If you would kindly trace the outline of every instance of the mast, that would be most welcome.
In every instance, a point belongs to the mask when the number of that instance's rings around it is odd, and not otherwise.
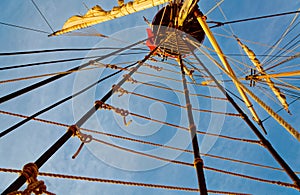
[[[215,83],[220,90],[226,97],[238,112],[241,114],[242,118],[247,124],[259,139],[263,145],[270,153],[274,158],[282,167],[288,175],[292,180],[299,190],[300,190],[300,179],[287,163],[285,161],[274,148],[272,145],[255,126],[244,112],[236,102],[230,96],[221,85],[219,82],[195,54],[191,49],[191,52],[195,58],[206,72],[209,76]],[[200,72],[200,71],[197,67],[193,67],[196,69]]]
[[[206,20],[202,13],[198,10],[197,9],[194,13],[198,20],[201,26],[210,42],[223,65],[228,72],[235,78],[236,78],[236,76],[230,65],[227,60],[220,47],[209,28],[205,20]],[[246,94],[244,90],[240,87],[238,83],[233,80],[233,82],[235,85],[244,102],[251,113],[255,122],[260,126],[265,133],[267,133],[257,113],[253,107],[253,106]]]

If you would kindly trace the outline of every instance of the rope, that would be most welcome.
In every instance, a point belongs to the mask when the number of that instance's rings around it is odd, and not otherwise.
[[[46,34],[49,34],[49,32],[44,31],[36,29],[26,27],[13,24],[6,23],[2,22],[0,22],[0,24],[12,27],[14,27],[18,28],[32,31]]]
[[[93,140],[110,146],[130,152],[145,156],[159,160],[165,161],[177,164],[179,164],[187,166],[193,166],[193,164],[188,163],[179,161],[171,160],[165,158],[159,157],[152,155],[146,154],[142,152],[138,152],[130,149],[121,147],[116,145],[105,142],[104,141],[93,138]],[[258,178],[241,174],[231,172],[213,168],[209,167],[205,167],[206,169],[219,172],[236,176],[254,180],[268,183],[275,184],[287,187],[295,187],[294,185],[281,182],[279,182],[268,180]],[[66,125],[60,125],[63,126],[68,126]]]
[[[279,39],[275,42],[273,49],[267,51],[264,53],[270,52],[267,54],[271,55],[284,39],[291,31],[290,32],[291,27],[293,30],[292,26],[296,20],[298,16],[298,13],[300,13],[299,11],[294,17],[287,28],[286,29],[282,34]],[[275,57],[273,57],[268,60],[266,59],[268,58],[266,58],[262,60],[262,64],[270,64],[274,58]],[[288,46],[286,45],[282,47],[284,48],[282,49],[284,49]],[[274,55],[276,55],[281,52],[279,51]],[[300,9],[297,10],[300,11]]]
[[[197,158],[194,164],[181,161],[173,160],[145,153],[126,148],[113,144],[94,138],[93,139],[94,141],[122,150],[136,154],[163,161],[175,164],[187,166],[192,167],[195,166],[193,165],[200,162]],[[251,176],[243,174],[235,173],[236,172],[227,171],[211,167],[207,166],[204,166],[204,169],[230,175],[243,178],[271,184],[298,189],[299,189],[297,185],[284,182],[269,180]]]
[[[52,31],[53,33],[54,31],[50,24],[39,8],[35,2],[33,1],[35,0],[31,0],[31,1],[42,17]]]
[[[141,118],[146,120],[155,122],[169,126],[175,128],[183,130],[189,131],[189,129],[185,127],[180,126],[172,123],[165,122],[155,119],[142,115],[127,111],[127,110],[116,108],[108,104],[106,104],[100,101],[96,101],[95,104],[98,104],[100,108],[108,110],[112,110],[117,111],[124,117],[128,116],[129,114],[133,116]],[[249,143],[261,145],[260,141],[247,139],[239,138],[228,136],[215,134],[202,131],[197,131],[198,134],[202,134],[212,136],[223,138],[236,141],[240,141]]]
[[[197,131],[198,134],[209,135],[231,140],[244,142],[261,145],[260,141],[247,139],[233,137],[229,136],[215,134],[202,131]],[[156,122],[162,123],[176,128],[188,131],[188,128],[169,123],[167,123],[147,117],[139,115],[132,113],[128,113],[134,116],[141,117],[141,118],[145,117],[145,118],[153,121]],[[69,127],[69,125],[64,124],[53,121],[46,120],[37,118],[32,118],[32,120],[33,120],[49,124],[65,127]],[[0,113],[12,116],[23,118],[27,118],[29,116],[14,113],[1,110],[0,109]]]
[[[39,195],[45,193],[45,194],[54,195],[53,193],[49,192],[46,190],[46,186],[44,183],[44,181],[41,181],[37,180],[38,172],[38,168],[36,164],[32,163],[29,163],[24,166],[22,171],[20,171],[21,175],[23,175],[26,179],[28,183],[28,184],[27,188],[23,191],[15,191],[8,194],[9,195],[29,195],[32,193]]]
[[[265,69],[265,71],[271,70],[272,69],[285,63],[292,60],[300,57],[300,52],[296,53],[296,54],[292,56],[288,56],[290,57],[286,59],[281,61],[274,65]],[[283,68],[286,69],[286,67]]]
[[[225,22],[221,22],[211,21],[206,23],[215,23],[216,25],[209,28],[213,28],[221,26],[228,24],[238,23],[240,22],[251,21],[261,19],[263,19],[275,17],[287,15],[300,13],[299,9],[298,11],[287,12],[276,14],[268,15],[257,17],[243,19],[231,21]]]
[[[13,92],[4,96],[0,97],[0,104],[12,99],[13,99],[19,96],[35,89],[45,85],[49,83],[53,82],[71,73],[67,73],[62,75],[57,75],[44,80],[38,82]],[[135,46],[142,42],[146,41],[145,40],[141,40],[123,48],[110,53],[96,59],[96,61],[99,61],[109,57],[115,54],[117,54],[126,50],[127,49]],[[66,71],[71,71],[85,68],[85,67],[89,66],[89,63],[85,63],[83,64],[68,70]]]
[[[32,115],[24,120],[19,122],[0,133],[0,137],[2,137],[8,133],[14,130],[20,126],[31,120],[33,118],[39,115],[48,111],[61,104],[79,95],[86,91],[92,87],[102,82],[107,79],[108,79],[121,72],[121,70],[118,71],[113,73],[102,78],[74,94],[72,94],[69,96],[47,107],[43,109]],[[136,62],[126,66],[125,68],[128,68],[133,66],[137,64],[139,62]]]
[[[261,47],[272,48],[273,48],[275,47],[264,43],[252,41],[250,40],[239,38],[242,42],[245,42],[257,45]],[[235,37],[222,34],[216,33],[213,34],[216,36],[218,36],[227,38],[232,39],[236,39]],[[272,57],[275,55],[259,54],[256,56],[267,57]],[[282,48],[281,48],[277,47],[277,50],[286,51]],[[291,57],[289,56],[279,56],[282,57]],[[230,56],[230,54],[226,54],[226,56]],[[239,56],[247,56],[245,55],[240,55],[239,53]],[[291,49],[289,52],[293,52]],[[236,55],[238,54],[233,54]],[[204,55],[203,53],[202,55]]]
[[[214,168],[205,166],[204,168],[208,170],[209,170],[226,174],[230,175],[247,179],[254,180],[260,182],[272,184],[281,186],[286,187],[293,188],[299,190],[300,190],[298,186],[296,184],[292,184],[284,182],[269,180],[255,177],[247,175],[236,173],[228,171],[226,171],[219,169]]]
[[[62,75],[70,73],[83,71],[88,70],[96,69],[98,67],[93,67],[91,68],[87,68],[76,70],[60,72],[44,74],[32,76],[16,78],[14,79],[4,80],[0,81],[0,84],[10,83],[11,82],[22,81],[26,80],[39,78],[51,76]]]
[[[124,94],[130,94],[144,98],[160,102],[166,104],[174,106],[181,108],[186,108],[186,106],[184,106],[170,102],[156,98],[148,96],[133,92],[129,92],[126,90],[122,88],[120,88],[116,91],[120,93],[119,97],[123,95]],[[199,112],[204,112],[216,114],[223,114],[229,116],[240,116],[240,114],[230,113],[221,112],[209,110],[193,108],[192,109]]]
[[[258,97],[251,91],[248,88],[241,84],[239,80],[232,76],[233,75],[226,70],[217,62],[213,59],[211,59],[219,68],[220,69],[229,76],[232,80],[238,84],[241,89],[245,92],[255,101],[270,115],[282,126],[293,136],[299,141],[300,141],[300,133],[295,129],[287,122],[280,116],[269,106],[266,104]],[[206,54],[209,59],[210,57],[210,56],[200,48],[196,46],[202,53]]]
[[[72,159],[75,159],[78,155],[83,147],[84,144],[89,143],[93,140],[93,137],[90,135],[82,133],[80,129],[79,130],[78,126],[74,125],[73,126],[69,126],[71,127],[68,129],[73,128],[73,135],[78,137],[82,143],[81,144],[75,153],[72,157]]]
[[[119,185],[134,186],[140,187],[155,188],[163,189],[168,190],[188,191],[191,192],[198,192],[200,191],[196,188],[192,188],[182,187],[167,185],[153,184],[138,182],[133,182],[118,180],[107,179],[99,178],[86,177],[82,176],[78,176],[62,174],[50,173],[44,172],[40,172],[39,174],[40,176],[57,178],[64,179],[68,179],[86,181],[91,182],[106,183]],[[245,195],[249,195],[244,193],[228,192],[224,191],[208,190],[208,192],[216,194],[226,194]],[[19,173],[22,171],[20,170],[14,169],[0,168],[0,172],[15,173]]]
[[[176,92],[184,94],[183,93],[185,92],[175,89],[174,89],[167,87],[157,85],[149,83],[147,83],[136,80],[136,84],[137,83],[148,86],[156,88],[163,89]],[[194,96],[208,98],[219,100],[224,100],[228,101],[226,100],[228,99],[220,97],[208,96],[200,94],[190,94],[190,96]],[[212,86],[210,85],[201,85],[204,86]]]
[[[269,180],[251,176],[247,175],[219,169],[207,166],[204,166],[204,170],[205,169],[212,171],[230,175],[243,178],[257,181],[281,186],[298,189],[298,187],[294,184],[292,184],[284,182]],[[143,152],[140,152],[126,148],[109,143],[98,139],[93,138],[94,141],[117,148],[121,150],[144,156],[155,159],[171,163],[181,165],[192,167],[194,166],[194,164],[181,161],[167,159],[167,158],[160,157],[153,155],[147,154]],[[0,169],[0,171],[3,171],[5,169]],[[42,173],[39,173],[40,176],[42,176]]]
[[[103,50],[113,50],[122,49],[118,47],[97,47],[95,48],[60,48],[54,49],[36,50],[25,51],[15,52],[1,52],[0,55],[1,56],[21,55],[35,54],[40,53],[56,53],[60,52],[75,51],[86,51]],[[148,51],[147,49],[137,48],[131,48],[127,50],[135,50],[144,51]]]
[[[91,133],[99,134],[104,135],[115,138],[131,141],[154,146],[166,148],[180,151],[185,152],[192,153],[192,151],[165,145],[151,142],[135,139],[118,135],[107,133],[102,132],[88,129],[84,128],[80,128],[81,131],[85,131]],[[246,164],[263,168],[267,168],[280,171],[283,171],[283,169],[278,168],[249,162],[239,160],[230,158],[227,158],[220,156],[209,154],[201,153],[201,155],[210,157],[215,158],[217,158],[234,162],[243,163],[241,164]],[[33,120],[44,123],[58,126],[65,127],[69,127],[69,125],[52,121],[35,118],[33,118]],[[25,118],[28,116],[17,114],[16,114],[9,112],[1,111],[0,109],[0,113],[17,117]],[[300,172],[295,172],[298,174],[300,174]],[[203,132],[198,132],[201,133]]]
[[[107,145],[121,150],[136,154],[143,156],[145,156],[154,159],[171,163],[180,165],[189,166],[193,166],[193,164],[187,162],[174,160],[169,159],[162,157],[149,154],[145,153],[146,152],[141,152],[127,148],[122,147],[111,143],[106,142],[102,140],[96,139],[98,138],[93,138],[93,141]]]

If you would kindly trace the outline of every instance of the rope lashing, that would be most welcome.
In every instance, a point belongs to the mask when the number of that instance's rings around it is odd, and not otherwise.
[[[151,58],[150,56],[149,61],[158,62],[160,62],[158,60],[152,57]]]
[[[69,125],[68,131],[71,131],[73,136],[76,136],[78,132],[78,128],[79,129],[77,125],[71,125],[70,127]]]
[[[152,65],[145,63],[144,62],[144,66],[147,67],[148,67],[157,71],[161,71],[164,69],[161,67]]]
[[[195,168],[197,164],[200,163],[203,168],[204,166],[204,164],[202,159],[200,158],[195,158],[194,161],[194,166]]]
[[[75,159],[78,155],[80,152],[82,148],[85,143],[90,143],[92,141],[93,137],[91,135],[85,134],[81,132],[77,125],[73,125],[69,127],[69,130],[74,131],[73,136],[77,136],[80,140],[82,142],[79,147],[75,153],[72,157],[72,159]]]
[[[23,169],[21,173],[26,179],[28,183],[28,184],[27,188],[23,191],[15,191],[8,194],[9,195],[29,195],[32,193],[36,194],[37,195],[45,194],[52,195],[56,195],[52,193],[47,191],[46,188],[46,184],[45,186],[44,181],[40,181],[37,179],[38,173],[38,168],[36,164],[34,163],[29,163],[25,165],[24,165]]]
[[[118,66],[114,64],[106,64],[105,67],[108,68],[118,70],[118,69],[122,70],[126,70],[128,69],[124,68]]]
[[[132,84],[137,83],[137,80],[133,79],[129,74],[125,74],[124,76],[123,74],[124,79],[125,77],[127,82],[131,82]]]
[[[112,69],[119,70],[129,70],[126,68],[120,67],[115,64],[105,64],[98,62],[94,60],[90,60],[89,63],[91,66],[98,66]]]
[[[25,176],[27,180],[28,183],[31,183],[35,181],[38,174],[38,168],[36,164],[32,163],[29,163],[25,165],[24,166],[21,174]]]
[[[89,63],[91,65],[96,65],[97,62],[94,60],[90,60]]]
[[[123,121],[125,126],[129,126],[131,124],[132,120],[128,121],[127,123],[126,118],[129,114],[129,111],[127,110],[122,109],[114,107],[108,104],[106,104],[101,101],[98,100],[94,103],[99,106],[99,109],[109,110],[113,110],[116,113],[122,116],[123,117]],[[116,88],[116,84],[115,86],[112,86]]]
[[[128,94],[128,91],[123,88],[116,85],[113,85],[112,88],[113,88],[115,92],[119,92],[120,94],[117,96],[120,97],[125,94]]]

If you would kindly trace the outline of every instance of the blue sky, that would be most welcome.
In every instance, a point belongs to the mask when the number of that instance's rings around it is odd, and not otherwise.
[[[123,152],[101,144],[93,142],[84,147],[78,157],[73,161],[71,157],[80,145],[79,138],[72,138],[39,170],[43,172],[52,172],[102,178],[197,188],[196,174],[193,168],[159,161]],[[145,25],[142,16],[152,20],[157,7],[132,15],[94,26],[98,32],[125,41],[107,40],[98,37],[64,36],[48,38],[45,34],[4,26],[0,27],[0,52],[9,52],[29,50],[61,48],[122,47],[146,37]],[[31,121],[0,140],[0,167],[19,169],[26,163],[34,161],[65,132],[67,128]],[[121,116],[105,111],[99,111],[83,126],[86,128],[189,149],[189,134],[184,131],[129,116],[125,119],[134,121],[129,127],[124,127]],[[87,84],[112,72],[104,69],[96,69],[71,75],[21,96],[0,105],[1,110],[27,115],[32,114],[73,93]],[[57,194],[184,194],[193,194],[192,192],[172,191],[156,189],[57,179],[41,177],[45,181],[48,190]],[[232,25],[233,32],[242,39],[250,40],[249,47],[258,54],[262,54],[267,48],[263,45],[272,45],[292,20],[292,16],[273,19],[248,22]],[[199,136],[200,150],[213,154],[279,167],[263,147],[255,145],[236,142],[223,139],[212,140],[207,137]],[[101,98],[122,75],[119,75],[102,83],[98,86],[71,101],[64,104],[38,117],[70,125],[75,123],[93,104],[95,100]],[[164,120],[183,126],[188,126],[184,110],[131,95],[120,96],[114,95],[108,103],[157,119]],[[259,1],[248,0],[240,1],[226,0],[220,5],[227,18],[231,20],[297,10],[300,4],[300,0],[276,1],[263,0]],[[208,189],[241,192],[257,194],[297,194],[296,190],[206,171]],[[0,22],[4,22],[52,32],[48,27],[30,1],[15,1],[2,0],[0,4]],[[255,139],[254,135],[240,118],[194,112],[198,130],[218,131],[223,135]],[[264,123],[269,133],[267,137],[275,148],[294,170],[300,171],[300,144],[273,120],[269,119]],[[85,13],[86,9],[81,2],[57,1],[43,1],[35,0],[37,4],[55,31],[60,29],[65,21],[72,15]],[[13,56],[1,56],[0,67],[35,62],[107,54],[109,50],[91,52],[67,52]],[[278,171],[272,171],[225,161],[204,157],[204,162],[208,166],[264,178],[291,182],[287,175]],[[86,61],[76,61],[74,62],[46,65],[0,72],[0,80],[67,70]],[[100,139],[147,153],[192,163],[192,155],[150,146],[144,146],[97,135],[92,135]],[[173,92],[168,92],[142,85],[134,85],[126,83],[123,88],[139,93],[180,104],[184,102],[183,95]],[[194,108],[233,112],[233,108],[228,104],[223,104],[215,100],[191,97]],[[181,90],[183,84],[138,74],[133,78],[149,83]],[[4,95],[43,79],[40,78],[10,83],[0,85],[0,96]],[[239,47],[234,39],[216,36],[225,53],[240,53]],[[292,117],[283,111],[279,113],[290,122],[296,129],[300,129],[298,121],[300,116],[298,112],[299,104],[295,103],[291,107]],[[137,60],[143,58],[145,54],[119,56],[104,60],[103,63],[117,63]],[[18,175],[0,172],[0,191],[4,190]],[[190,86],[190,92],[209,95],[222,96],[217,90],[200,87]],[[9,127],[22,119],[1,114],[1,130]],[[89,7],[99,4],[105,9],[111,9],[118,1],[88,1],[84,3]],[[204,14],[215,5],[216,1],[202,0],[199,5]],[[208,16],[208,20],[224,21],[223,15],[216,9]],[[264,99],[277,110],[281,107],[271,101],[258,89],[255,94]],[[229,26],[212,30],[217,35],[228,35]],[[181,80],[181,75],[163,71],[159,74]],[[152,63],[178,72],[179,69],[162,63]],[[201,57],[215,74],[219,73],[208,60]],[[260,116],[264,119],[268,115],[255,104]],[[154,74],[157,72],[144,66],[141,71]],[[233,64],[238,75],[242,75],[237,68],[238,64]],[[229,90],[234,90],[233,84],[226,84]],[[209,41],[205,38],[204,45],[210,47]],[[286,64],[299,64],[299,59]],[[237,58],[249,64],[251,63],[243,58]],[[281,46],[288,42],[287,38]],[[257,41],[261,44],[252,44]]]

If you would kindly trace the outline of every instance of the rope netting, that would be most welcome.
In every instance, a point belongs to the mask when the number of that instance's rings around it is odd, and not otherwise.
[[[19,90],[5,94],[0,99],[0,103],[5,103],[13,99],[52,82],[64,82],[58,80],[68,75],[80,74],[84,72],[103,70],[109,73],[97,81],[49,106],[44,108],[30,116],[11,111],[0,110],[0,114],[24,119],[23,120],[2,131],[0,139],[30,121],[36,121],[42,124],[48,124],[67,128],[74,127],[72,135],[78,137],[81,142],[80,146],[73,158],[79,154],[83,146],[92,142],[105,145],[112,148],[156,160],[187,167],[196,167],[197,164],[177,159],[171,159],[163,156],[150,154],[146,152],[106,141],[102,136],[146,146],[161,148],[167,151],[178,151],[189,155],[193,154],[194,150],[152,141],[138,137],[119,134],[113,128],[103,131],[81,127],[95,112],[111,111],[123,118],[124,125],[129,128],[133,120],[142,120],[147,123],[151,122],[173,129],[189,132],[195,125],[182,124],[172,121],[162,120],[149,116],[149,114],[117,106],[113,102],[105,103],[112,95],[120,97],[129,96],[143,101],[160,103],[173,109],[189,110],[193,113],[200,113],[204,115],[230,117],[226,120],[244,120],[248,109],[242,105],[240,110],[235,111],[233,106],[226,110],[220,111],[215,108],[192,107],[188,104],[173,102],[158,94],[152,95],[130,89],[129,85],[143,87],[145,91],[159,90],[163,93],[176,93],[183,97],[189,88],[197,88],[193,92],[189,93],[189,97],[196,98],[200,101],[214,101],[232,103],[227,92],[235,89],[233,83],[248,84],[247,76],[252,76],[250,80],[256,84],[256,89],[264,94],[264,102],[250,93],[255,89],[247,91],[263,105],[266,100],[279,107],[282,106],[271,92],[265,79],[256,77],[265,75],[261,74],[249,75],[249,70],[255,68],[245,59],[249,57],[242,52],[222,54],[230,63],[238,75],[233,79],[227,79],[233,75],[225,71],[213,76],[222,76],[222,80],[217,80],[223,84],[222,88],[199,63],[197,56],[210,57],[212,64],[218,64],[218,52],[206,45],[194,42],[195,47],[201,47],[196,56],[188,55],[182,61],[186,69],[185,74],[180,71],[180,67],[175,60],[166,60],[166,56],[155,56],[157,50],[162,49],[158,46],[149,53],[144,40],[133,43],[129,42],[127,47],[68,48],[37,50],[14,52],[1,52],[0,56],[33,56],[54,53],[111,50],[111,52],[104,55],[44,61],[11,65],[0,67],[0,71],[18,71],[43,65],[49,67],[55,64],[80,61],[84,61],[85,63],[67,70],[62,70],[28,75],[17,76],[0,80],[1,86],[17,83],[28,82],[34,82],[28,86]],[[294,16],[277,41],[272,45],[261,42],[240,38],[245,43],[266,48],[265,54],[255,54],[261,61],[268,74],[275,70],[284,69],[283,65],[288,65],[290,70],[298,69],[291,62],[299,57],[297,50],[299,46],[299,34],[294,35],[297,28],[299,11],[278,14],[232,21],[228,21],[225,13],[221,6],[224,1],[219,1],[208,13],[218,9],[226,22],[209,21],[219,27],[227,34],[223,34],[219,31],[213,34],[229,41],[236,41],[236,31],[231,25],[237,23],[248,21],[294,14]],[[32,193],[39,194],[53,194],[46,190],[45,182],[38,180],[37,176],[74,180],[161,189],[194,192],[201,192],[198,188],[176,186],[114,179],[110,179],[44,172],[38,172],[39,168],[33,162],[33,177],[28,176],[26,168],[22,170],[5,168],[0,168],[0,172],[11,173],[17,173],[25,176],[28,183],[27,189],[23,191],[15,191],[9,194],[28,194]],[[102,99],[96,100],[87,112],[73,126],[61,122],[39,118],[38,116],[44,113],[48,113],[54,108],[84,93],[93,87],[98,86],[119,73],[123,74],[119,83],[113,85]],[[294,183],[252,175],[229,170],[225,168],[220,169],[209,163],[204,163],[205,172],[212,172],[227,176],[299,190],[299,185],[289,173],[300,174],[299,171],[287,171],[286,167],[281,168],[264,163],[257,163],[252,160],[243,160],[236,157],[228,157],[224,154],[204,153],[200,151],[199,155],[206,158],[217,159],[225,163],[230,163],[282,173],[286,172],[293,179]],[[232,143],[249,145],[261,149],[273,147],[265,143],[263,139],[237,135],[233,137],[234,128],[226,127],[229,134],[213,133],[196,127],[196,139],[206,136],[211,137]],[[286,104],[290,106],[300,98],[298,81],[300,77],[272,77],[275,86],[279,88],[286,96],[293,100]],[[145,81],[140,78],[151,78],[162,83],[169,82],[179,84],[186,83],[186,88],[173,87]],[[120,59],[120,62],[109,63],[101,62],[108,58],[124,56],[128,57],[137,55],[143,60]],[[9,23],[0,22],[3,25],[41,33],[48,32]],[[248,194],[244,193],[208,189],[207,192],[214,194]],[[212,95],[207,91],[211,89],[225,90],[225,94]],[[286,127],[290,125],[277,115],[282,109],[273,112]],[[50,24],[34,2],[32,1],[47,24],[52,29]],[[103,35],[102,38],[122,42],[112,37]],[[178,51],[179,44],[174,37],[167,37],[164,41],[171,39],[176,41]],[[246,102],[234,93],[236,101]],[[191,52],[186,46],[183,52],[187,53]],[[281,44],[285,39],[289,40],[285,45]],[[225,29],[222,25],[228,25],[229,29]],[[146,54],[143,59],[139,56]],[[274,158],[281,165],[280,160]]]

